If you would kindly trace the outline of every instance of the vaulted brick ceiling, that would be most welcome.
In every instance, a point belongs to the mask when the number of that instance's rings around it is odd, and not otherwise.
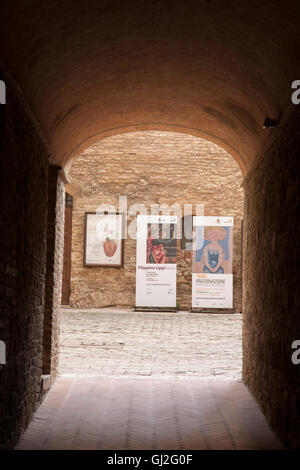
[[[278,118],[290,103],[292,81],[300,78],[300,13],[299,0],[242,0],[80,0],[24,0],[17,2],[1,2],[1,57],[21,88],[46,137],[50,141],[58,162],[62,164],[103,136],[135,129],[163,129],[189,133],[212,140],[227,149],[238,161],[244,171],[249,169],[271,131],[261,129],[266,116]]]

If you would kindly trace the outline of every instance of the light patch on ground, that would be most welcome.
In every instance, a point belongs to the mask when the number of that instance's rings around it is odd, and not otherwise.
[[[60,354],[59,374],[67,375],[91,375],[113,377],[136,377],[185,378],[214,377],[241,380],[242,358],[242,314],[200,314],[186,312],[172,313],[143,313],[117,309],[97,309],[85,310],[63,309],[61,319]]]

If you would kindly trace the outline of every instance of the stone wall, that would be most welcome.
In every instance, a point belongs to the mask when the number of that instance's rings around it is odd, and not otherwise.
[[[30,113],[17,87],[0,66],[0,78],[5,80],[7,88],[7,104],[0,106],[0,339],[5,341],[7,349],[7,364],[0,366],[0,448],[12,447],[27,424],[41,398],[42,348],[42,338],[46,249],[48,153],[31,118]]]
[[[244,284],[243,309],[244,318],[243,331],[243,377],[246,384],[254,394],[270,423],[289,447],[300,448],[300,365],[294,365],[291,360],[292,351],[291,346],[293,341],[300,338],[300,317],[298,272],[299,230],[298,216],[299,198],[298,181],[300,153],[300,109],[294,106],[290,116],[279,127],[272,130],[272,144],[261,158],[259,163],[245,181],[245,201],[244,254],[245,263],[243,276]]]
[[[47,258],[45,284],[45,308],[43,338],[43,375],[51,375],[50,384],[55,377],[57,371],[58,361],[59,321],[60,305],[62,282],[63,254],[64,234],[64,213],[65,185],[59,174],[59,167],[51,165],[49,169],[48,194],[47,227]],[[49,385],[49,381],[44,377],[43,383]]]
[[[165,203],[171,205],[177,202],[182,206],[186,204],[204,204],[205,215],[227,215],[235,217],[234,236],[234,311],[241,311],[241,221],[243,217],[243,199],[242,176],[236,161],[221,148],[208,141],[184,134],[169,132],[148,131],[122,134],[106,138],[84,151],[74,163],[69,174],[70,186],[66,189],[74,196],[73,218],[71,292],[70,305],[78,308],[101,307],[114,305],[123,306],[135,306],[135,264],[136,250],[135,241],[129,238],[125,242],[124,268],[107,268],[84,267],[83,262],[84,236],[84,213],[96,210],[100,203],[111,203],[118,209],[119,195],[128,196],[128,207],[135,203],[144,203],[150,213],[151,204]],[[177,299],[181,309],[191,309],[191,276],[192,268],[191,251],[178,250]]]

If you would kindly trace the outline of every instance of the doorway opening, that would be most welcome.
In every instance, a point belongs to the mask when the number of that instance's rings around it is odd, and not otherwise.
[[[120,134],[103,139],[87,149],[75,160],[68,176],[66,207],[65,257],[64,272],[65,292],[71,292],[68,307],[65,303],[61,315],[60,374],[88,374],[104,376],[201,377],[224,377],[241,380],[242,359],[241,328],[242,323],[241,240],[241,224],[243,216],[243,201],[242,174],[236,161],[224,150],[212,143],[194,136],[168,131],[145,131]],[[233,277],[234,307],[231,313],[227,315],[222,312],[199,314],[191,312],[192,280],[192,240],[179,239],[177,245],[177,312],[141,313],[135,312],[136,240],[129,235],[136,231],[136,214],[140,212],[142,206],[150,212],[153,206],[174,208],[176,204],[182,208],[188,207],[188,215],[182,210],[182,219],[187,226],[198,205],[203,206],[204,215],[234,217]],[[100,204],[109,204],[119,209],[120,197],[126,198],[128,236],[124,243],[124,264],[120,268],[91,266],[84,265],[85,231],[84,221],[86,213],[96,211]],[[73,210],[69,207],[71,199],[74,204]],[[187,236],[188,230],[182,232]]]

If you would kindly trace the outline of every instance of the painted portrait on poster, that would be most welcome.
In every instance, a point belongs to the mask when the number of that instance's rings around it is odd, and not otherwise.
[[[196,248],[194,254],[193,272],[197,273],[216,274],[232,274],[232,245],[233,227],[227,226],[197,226],[195,235],[196,237]]]
[[[146,259],[146,264],[176,264],[177,243],[176,236],[176,228],[174,223],[164,224],[148,223],[147,228],[147,236]]]

